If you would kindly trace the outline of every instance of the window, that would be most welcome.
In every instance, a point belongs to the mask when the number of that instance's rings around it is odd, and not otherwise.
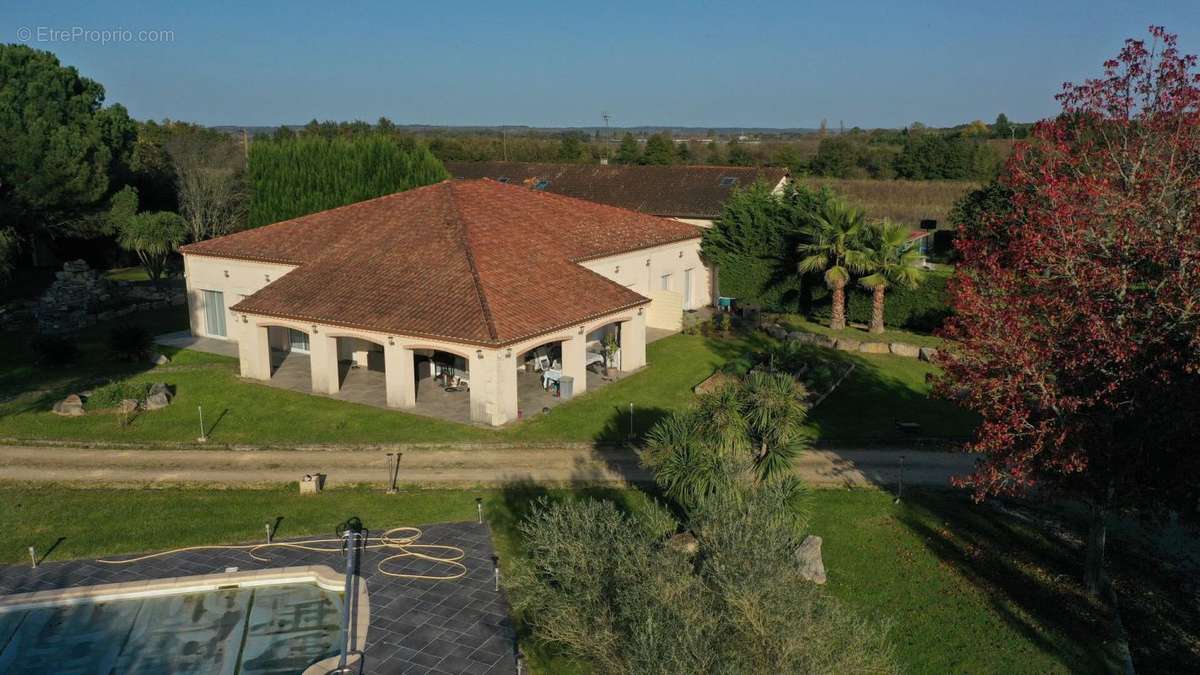
[[[202,293],[203,297],[202,301],[205,314],[205,329],[207,335],[217,337],[226,337],[225,307],[222,291],[203,290]]]
[[[307,353],[310,347],[308,334],[304,332],[288,328],[289,346],[291,351]]]
[[[672,275],[670,273],[664,274],[660,277],[660,289],[669,291],[671,288],[671,279]]]
[[[721,178],[719,183],[721,187],[731,187],[737,184],[739,178],[732,176],[725,176]]]

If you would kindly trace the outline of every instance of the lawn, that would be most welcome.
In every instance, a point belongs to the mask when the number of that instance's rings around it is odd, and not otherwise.
[[[852,339],[867,342],[901,342],[924,347],[941,347],[944,341],[936,336],[895,329],[887,329],[882,333],[869,333],[865,327],[850,326],[841,330],[834,330],[825,323],[816,322],[801,315],[793,314],[780,316],[779,322],[790,330],[794,330],[821,335],[836,339],[841,338]]]
[[[117,281],[140,282],[149,281],[149,277],[144,268],[139,266],[134,267],[114,268],[105,271],[103,276],[111,281]]]
[[[860,611],[890,621],[899,659],[907,673],[975,672],[1038,673],[1057,672],[1102,672],[1109,669],[1105,658],[1106,614],[1084,597],[1077,583],[1081,553],[1070,543],[1032,526],[1027,514],[1020,517],[942,491],[910,492],[899,506],[881,491],[815,491],[811,497],[812,531],[822,536],[831,592]],[[494,491],[407,491],[395,496],[359,489],[332,490],[317,497],[300,497],[293,486],[269,490],[76,490],[50,486],[34,488],[7,486],[0,490],[0,562],[23,564],[30,543],[43,552],[61,538],[50,559],[63,559],[156,550],[185,545],[249,541],[261,539],[263,524],[280,518],[279,537],[329,534],[336,523],[356,514],[371,528],[475,519],[475,496],[482,496],[503,567],[522,555],[516,527],[535,497],[572,498],[580,494],[614,499],[634,511],[650,497],[638,491],[602,489],[573,493],[521,484]],[[1152,663],[1195,669],[1196,653],[1170,654],[1177,646],[1154,638],[1162,630],[1195,635],[1195,615],[1160,613],[1129,627],[1135,643],[1144,641],[1139,668],[1149,671]],[[535,653],[534,665],[543,664],[543,672],[562,672],[564,663]],[[1142,563],[1139,574],[1152,577],[1158,572]],[[1187,600],[1177,595],[1167,600],[1182,608]]]
[[[235,359],[189,351],[162,350],[172,356],[172,363],[162,366],[114,361],[106,348],[110,326],[95,326],[79,335],[82,357],[79,363],[63,367],[33,366],[28,345],[11,334],[0,335],[0,438],[148,443],[191,443],[199,434],[198,408],[203,407],[207,434],[213,444],[295,445],[328,443],[571,442],[621,442],[628,438],[632,402],[634,435],[641,435],[665,414],[690,404],[693,387],[730,359],[770,346],[770,340],[759,333],[722,339],[679,334],[648,345],[649,369],[532,418],[499,430],[455,423],[274,388],[239,379]],[[812,430],[827,440],[877,442],[907,439],[897,435],[895,421],[915,421],[923,424],[923,435],[957,437],[970,432],[971,418],[946,402],[929,399],[925,376],[934,370],[929,364],[906,358],[824,351],[830,359],[855,361],[859,365],[853,375],[809,417]],[[89,389],[114,379],[148,382],[161,381],[176,386],[177,398],[169,408],[136,416],[126,428],[115,414],[98,413],[76,418],[57,417],[48,410],[68,393]],[[135,316],[155,334],[182,328],[183,312],[175,308]]]

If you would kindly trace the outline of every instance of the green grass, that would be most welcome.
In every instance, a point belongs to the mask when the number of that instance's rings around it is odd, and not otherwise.
[[[944,341],[936,336],[895,329],[889,329],[881,333],[870,334],[865,328],[851,326],[841,330],[834,330],[826,324],[810,320],[801,315],[789,314],[780,317],[780,323],[792,330],[822,335],[836,339],[841,338],[858,340],[866,342],[901,342],[923,347],[941,347]]]
[[[133,266],[135,267],[113,268],[104,272],[103,276],[111,281],[125,281],[134,282],[149,281],[149,277],[144,268],[139,266]]]
[[[79,363],[60,367],[31,365],[32,355],[25,343],[11,334],[0,335],[0,438],[157,443],[191,443],[199,434],[197,407],[203,407],[208,434],[213,444],[292,445],[330,443],[557,442],[618,442],[627,439],[632,402],[634,434],[641,435],[663,416],[693,401],[692,389],[728,360],[767,348],[772,342],[760,333],[718,339],[687,335],[673,336],[648,345],[648,369],[519,423],[495,430],[308,395],[240,380],[235,359],[185,350],[161,349],[173,358],[166,366],[114,361],[108,353],[107,340],[110,327],[99,325],[80,334],[79,342],[83,355]],[[929,399],[925,376],[935,370],[928,364],[911,359],[820,350],[828,358],[859,363],[855,373],[809,417],[812,429],[826,439],[861,441],[898,440],[895,421],[921,422],[924,436],[961,436],[969,433],[973,418],[945,402]],[[58,417],[49,412],[54,402],[73,392],[96,388],[116,379],[134,383],[165,382],[176,387],[176,401],[166,409],[137,415],[126,428],[117,415],[101,412],[77,418]],[[132,316],[155,334],[185,328],[183,311],[175,308]]]
[[[865,491],[815,491],[811,497],[812,531],[823,537],[830,592],[866,614],[888,620],[903,669],[910,673],[999,672],[1011,673],[1098,672],[1105,670],[1103,613],[1083,598],[1077,584],[1079,551],[1019,520],[959,496],[940,492],[910,492],[899,506],[885,492]],[[294,485],[267,490],[81,490],[48,486],[33,488],[6,486],[0,490],[0,562],[23,564],[28,544],[43,552],[61,538],[49,559],[58,560],[159,550],[189,545],[261,540],[264,523],[280,518],[279,537],[331,534],[336,523],[355,514],[371,529],[475,519],[474,496],[483,496],[497,551],[505,568],[522,554],[517,527],[535,498],[563,499],[588,496],[612,499],[628,510],[637,510],[649,498],[639,491],[599,489],[571,492],[520,484],[492,491],[416,490],[392,496],[361,489],[332,490],[316,497],[300,497]],[[577,670],[563,661],[534,650],[534,662],[544,673]],[[1130,627],[1151,641],[1155,625]]]

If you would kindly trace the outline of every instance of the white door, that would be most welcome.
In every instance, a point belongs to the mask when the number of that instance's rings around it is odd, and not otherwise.
[[[683,285],[683,307],[685,310],[689,310],[693,308],[692,297],[693,275],[693,269],[688,269],[684,270]]]
[[[225,309],[222,291],[203,290],[203,303],[205,315],[205,326],[207,335],[217,337],[226,337]]]

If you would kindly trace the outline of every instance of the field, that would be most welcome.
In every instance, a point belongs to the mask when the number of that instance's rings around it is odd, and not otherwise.
[[[949,226],[948,215],[955,202],[970,190],[977,187],[975,183],[964,181],[924,181],[817,178],[798,178],[800,182],[811,187],[828,187],[865,210],[869,217],[875,219],[887,218],[916,228],[922,219],[933,219],[938,221],[940,228]]]

